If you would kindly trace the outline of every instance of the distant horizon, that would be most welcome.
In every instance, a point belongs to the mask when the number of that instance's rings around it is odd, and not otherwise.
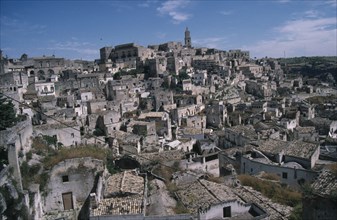
[[[216,1],[173,0],[111,1],[102,0],[94,1],[90,0],[56,1],[52,0],[38,1],[1,0],[0,5],[0,46],[6,56],[19,58],[24,53],[31,57],[53,54],[67,59],[92,60],[99,59],[99,49],[105,46],[113,46],[131,42],[144,46],[166,43],[172,41],[183,42],[185,28],[189,27],[193,47],[201,47],[214,48],[227,51],[233,49],[248,50],[251,58],[261,58],[265,57],[284,58],[284,51],[287,57],[318,56],[337,56],[337,0],[327,0],[297,1],[293,0],[249,1],[240,0]]]
[[[85,59],[79,58],[70,58],[59,56],[53,54],[49,55],[50,54],[45,54],[34,56],[30,56],[29,53],[24,53],[17,57],[9,57],[0,47],[0,51],[1,49],[3,53],[2,52],[3,57],[6,57],[7,55],[7,59],[20,59],[23,54],[26,54],[28,57],[28,59],[31,58],[53,57],[54,56],[56,58],[63,58],[66,60],[70,60],[74,61],[77,60],[93,62],[100,59],[100,57],[97,58],[92,60]],[[309,58],[318,57],[336,57],[337,59],[337,55],[326,55],[328,56],[323,55],[319,56],[320,55],[312,55],[310,56],[303,56],[285,57],[271,57],[267,56],[263,57],[257,57],[256,56],[256,60],[261,59],[267,58],[276,59],[285,59],[300,58],[305,57]],[[230,49],[226,51],[233,50],[239,50],[237,49]],[[250,56],[250,58],[254,60],[255,58]],[[207,48],[210,49],[218,49],[216,48]],[[144,45],[139,45],[142,46]],[[117,44],[116,46],[118,46]],[[222,51],[224,51],[223,49]],[[98,50],[99,52],[99,49]]]

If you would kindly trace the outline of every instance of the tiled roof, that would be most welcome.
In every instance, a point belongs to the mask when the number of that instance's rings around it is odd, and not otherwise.
[[[289,144],[286,150],[285,154],[289,156],[294,156],[296,157],[309,159],[317,149],[318,148],[319,148],[318,144],[311,143],[298,140],[295,140]]]
[[[224,185],[216,183],[201,179],[201,180],[196,181],[191,184],[186,184],[180,187],[177,193],[178,196],[181,201],[192,213],[196,213],[199,208],[206,208],[211,205],[216,204],[223,201],[229,201],[234,200],[243,201],[233,193],[230,188]]]
[[[316,193],[322,196],[331,196],[333,193],[334,191],[336,194],[337,190],[337,177],[333,173],[328,170],[323,170],[319,175],[315,182],[311,185]]]

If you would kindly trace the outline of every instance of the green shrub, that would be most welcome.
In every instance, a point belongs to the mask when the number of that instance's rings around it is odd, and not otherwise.
[[[114,164],[114,162],[112,158],[107,158],[107,165],[106,165],[108,170],[110,174],[115,174],[121,172],[120,168]]]
[[[54,137],[46,135],[43,135],[43,139],[47,142],[48,145],[56,145],[57,141],[57,137],[55,135]]]
[[[301,202],[300,204],[297,204],[292,211],[290,217],[289,215],[289,220],[301,220],[302,218],[302,214],[303,210]]]
[[[27,161],[31,160],[32,158],[32,152],[30,151],[26,153],[26,157]]]
[[[281,178],[277,175],[272,173],[263,173],[261,177],[261,178],[269,180],[279,181],[280,179]]]
[[[106,157],[107,151],[104,149],[92,146],[81,146],[83,147],[69,148],[63,148],[56,152],[54,155],[48,156],[44,159],[44,164],[45,168],[49,169],[51,168],[60,162],[63,161],[67,159],[79,158],[86,157],[90,157],[105,161],[106,161]]]
[[[187,209],[183,204],[182,202],[178,200],[176,203],[176,205],[173,209],[173,210],[176,214],[180,214],[189,213]]]
[[[104,136],[105,134],[103,130],[99,128],[95,128],[94,133],[93,131],[93,135],[98,136]]]

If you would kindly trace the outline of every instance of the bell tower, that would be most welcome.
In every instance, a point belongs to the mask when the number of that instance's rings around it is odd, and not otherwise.
[[[191,48],[191,39],[190,32],[186,26],[185,35],[185,47],[190,48]]]

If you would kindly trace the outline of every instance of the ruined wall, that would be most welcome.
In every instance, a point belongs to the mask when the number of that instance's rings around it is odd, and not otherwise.
[[[58,128],[57,125],[48,127],[47,125],[44,125],[40,126],[36,126],[34,131],[38,134],[47,135],[52,137],[55,136],[57,137],[57,142],[59,142],[63,144],[63,146],[74,146],[81,143],[80,126],[75,126],[69,127],[61,126],[61,124]]]
[[[181,125],[181,126],[186,127],[191,127],[199,129],[205,129],[206,127],[206,115],[197,115],[195,116],[194,116],[182,118]]]

